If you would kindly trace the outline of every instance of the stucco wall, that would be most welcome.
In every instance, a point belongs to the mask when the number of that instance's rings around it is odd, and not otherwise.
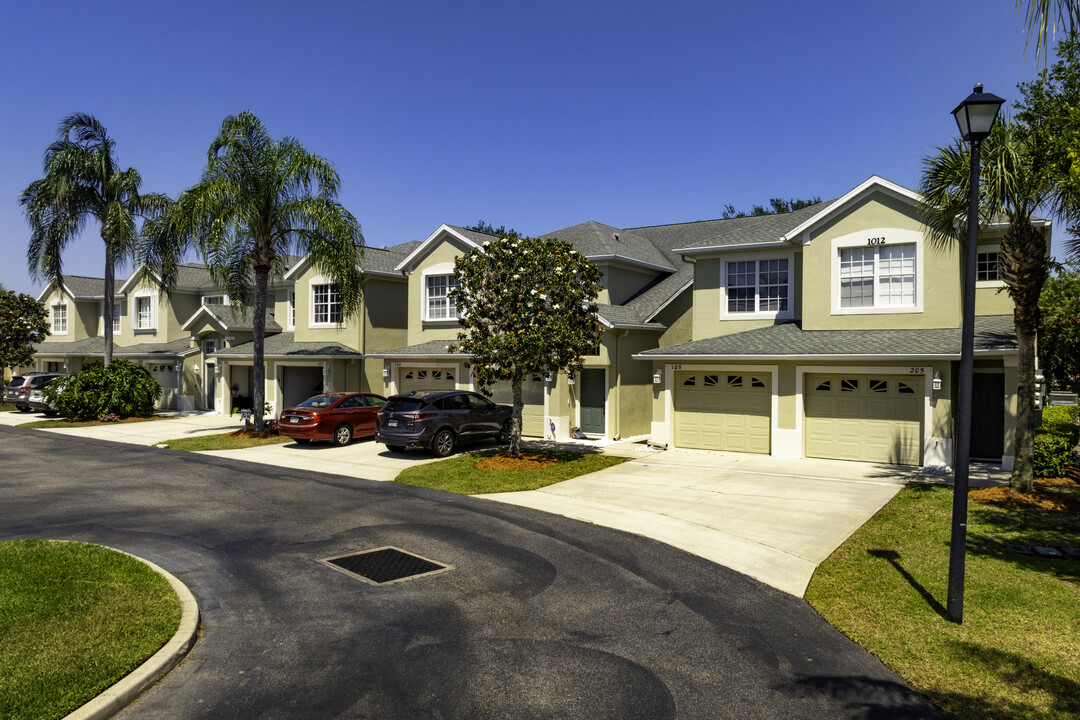
[[[442,321],[426,321],[426,281],[424,273],[435,269],[434,274],[452,274],[454,259],[469,249],[465,244],[448,235],[444,235],[443,240],[432,244],[427,254],[423,256],[413,268],[408,280],[408,329],[406,345],[413,345],[435,340],[451,340],[456,338],[459,326],[456,320]]]

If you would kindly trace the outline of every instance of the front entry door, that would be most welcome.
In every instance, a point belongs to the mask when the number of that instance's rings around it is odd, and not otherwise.
[[[215,410],[216,380],[216,363],[209,361],[205,363],[203,375],[205,400],[204,406],[206,410]]]
[[[1004,443],[1004,375],[999,373],[975,373],[972,377],[972,407],[970,457],[976,459],[1000,461],[1003,457]]]
[[[580,413],[581,432],[592,434],[605,434],[606,430],[605,415],[605,397],[606,393],[605,370],[601,369],[585,369],[580,372],[580,400],[581,404]]]

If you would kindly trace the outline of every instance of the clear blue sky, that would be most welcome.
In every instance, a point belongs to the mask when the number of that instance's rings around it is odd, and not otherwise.
[[[42,175],[41,158],[62,117],[78,110],[96,115],[116,140],[119,161],[142,172],[145,190],[175,195],[198,180],[209,143],[225,116],[251,109],[276,137],[291,136],[334,163],[342,178],[341,200],[360,220],[368,245],[378,247],[425,238],[442,223],[472,224],[481,219],[534,235],[590,220],[624,227],[717,218],[729,202],[742,210],[771,198],[837,197],[875,173],[912,188],[917,182],[922,158],[957,132],[950,111],[978,82],[1011,102],[1017,98],[1016,84],[1036,77],[1013,0],[910,0],[906,2],[804,2],[743,3],[617,0],[339,2],[20,2],[3,0],[0,41],[0,284],[36,295],[42,283],[30,281],[24,264],[28,229],[16,200],[22,188]],[[104,259],[97,227],[92,224],[65,257],[65,273],[102,276]]]

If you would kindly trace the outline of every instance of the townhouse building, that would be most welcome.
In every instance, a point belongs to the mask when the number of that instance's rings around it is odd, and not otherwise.
[[[588,222],[542,234],[567,241],[603,271],[598,313],[606,334],[574,379],[555,371],[525,381],[524,435],[566,440],[576,430],[592,438],[644,438],[660,446],[916,465],[952,464],[960,338],[962,265],[959,247],[933,245],[919,220],[917,193],[875,175],[839,198],[791,213],[630,228]],[[448,351],[460,328],[451,298],[454,258],[494,238],[445,223],[423,241],[364,252],[365,298],[359,315],[343,319],[333,285],[302,257],[273,285],[267,318],[265,395],[275,413],[318,390],[360,390],[388,394],[424,389],[475,389],[466,357]],[[227,412],[251,397],[251,317],[216,290],[204,267],[188,264],[171,299],[157,291],[154,279],[135,275],[117,291],[116,355],[144,362],[168,390],[163,406]],[[996,272],[1002,225],[984,231],[979,246],[972,457],[1012,465],[1016,409],[1016,346],[1011,303]],[[54,334],[38,347],[37,369],[75,369],[102,350],[100,279],[71,277],[41,294],[52,316]],[[495,387],[493,400],[509,403],[510,388]],[[1049,238],[1050,222],[1037,221]]]

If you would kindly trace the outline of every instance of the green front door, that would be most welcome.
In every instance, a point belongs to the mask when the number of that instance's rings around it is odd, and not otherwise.
[[[606,434],[605,411],[605,404],[606,386],[605,369],[585,369],[580,372],[580,428],[582,432],[592,434]]]

